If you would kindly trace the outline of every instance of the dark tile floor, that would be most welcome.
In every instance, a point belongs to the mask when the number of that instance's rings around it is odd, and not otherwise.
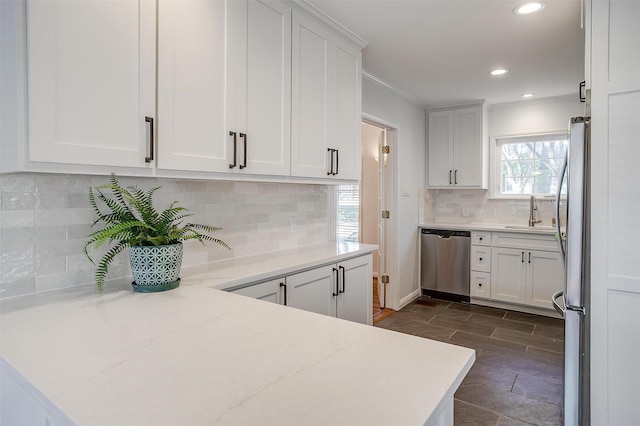
[[[474,305],[456,303],[426,298],[421,298],[376,324],[375,326],[476,349],[476,361],[455,395],[454,415],[455,425],[562,425],[564,328],[562,320],[546,317]]]

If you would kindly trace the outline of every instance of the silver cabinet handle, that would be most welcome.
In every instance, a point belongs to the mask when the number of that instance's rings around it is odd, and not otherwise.
[[[552,295],[552,302],[554,306],[554,307],[557,311],[559,313],[564,317],[565,309],[557,303],[557,299],[561,297],[562,295],[563,299],[563,305],[564,303],[564,290],[559,290],[561,291],[558,291]]]

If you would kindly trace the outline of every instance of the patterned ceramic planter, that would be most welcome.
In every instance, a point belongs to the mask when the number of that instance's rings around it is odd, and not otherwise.
[[[132,273],[134,278],[133,289],[138,292],[152,292],[165,291],[178,287],[180,280],[179,276],[182,262],[183,252],[183,246],[181,242],[176,244],[160,246],[132,246],[130,249],[130,260]]]

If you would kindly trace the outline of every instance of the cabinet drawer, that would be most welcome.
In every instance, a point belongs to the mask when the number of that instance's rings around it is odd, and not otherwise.
[[[483,298],[490,299],[491,297],[491,278],[490,273],[484,272],[471,271],[470,276],[470,296],[479,298]]]
[[[470,269],[473,271],[486,272],[490,272],[491,264],[491,248],[483,246],[471,246]]]
[[[554,236],[550,235],[535,235],[514,233],[492,232],[492,247],[521,248],[535,250],[559,251],[557,242]]]
[[[471,244],[473,245],[490,246],[491,244],[491,233],[489,232],[477,232],[475,231],[471,233]]]

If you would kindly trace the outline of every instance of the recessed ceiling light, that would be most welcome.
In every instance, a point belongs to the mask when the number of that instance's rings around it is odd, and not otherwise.
[[[513,9],[513,13],[520,15],[525,15],[537,12],[544,8],[544,4],[536,1],[527,2],[520,5]]]
[[[495,69],[491,71],[490,70],[490,74],[494,76],[498,76],[503,75],[509,72],[509,70],[508,69],[498,68],[500,69]]]
[[[523,96],[521,97],[525,98],[529,98],[534,96],[534,94],[532,93],[526,93],[521,95]]]

